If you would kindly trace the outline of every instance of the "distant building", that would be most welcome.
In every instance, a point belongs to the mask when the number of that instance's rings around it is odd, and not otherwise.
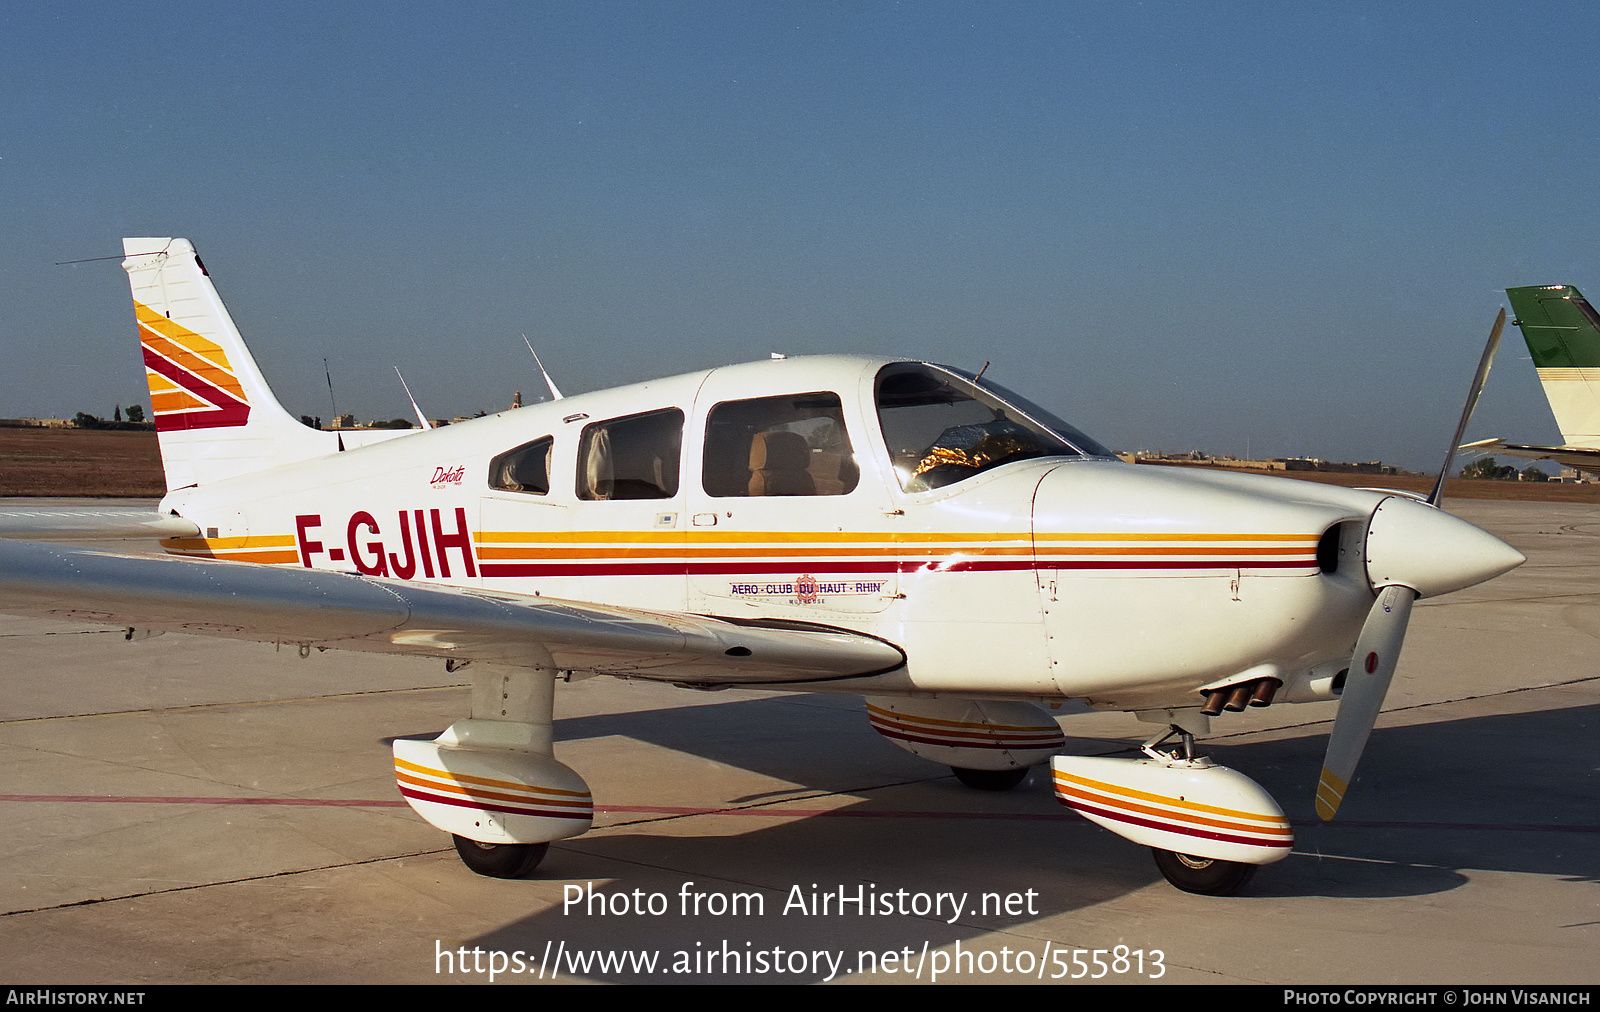
[[[1389,475],[1397,473],[1397,469],[1383,464],[1379,461],[1353,463],[1339,462],[1331,462],[1315,458],[1281,458],[1286,471],[1312,471],[1332,473],[1355,473]]]
[[[1118,452],[1119,459],[1132,463],[1182,466],[1220,467],[1247,470],[1272,471],[1310,471],[1332,473],[1350,473],[1384,475],[1404,474],[1401,469],[1386,465],[1379,461],[1349,463],[1328,461],[1317,458],[1277,458],[1270,460],[1245,460],[1225,455],[1213,455],[1197,450],[1171,454],[1145,450]]]
[[[1124,461],[1132,463],[1181,466],[1220,467],[1249,470],[1272,471],[1284,469],[1282,461],[1246,460],[1224,455],[1218,456],[1195,450],[1174,454],[1168,454],[1145,450],[1119,452],[1117,456]]]

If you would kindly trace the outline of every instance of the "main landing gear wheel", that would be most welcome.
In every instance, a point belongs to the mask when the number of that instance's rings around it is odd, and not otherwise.
[[[455,847],[463,863],[475,873],[488,877],[507,879],[527,878],[538,866],[548,851],[549,843],[525,844],[491,844],[474,841],[458,835],[453,835]]]
[[[1194,857],[1152,847],[1155,862],[1166,879],[1178,889],[1195,894],[1219,896],[1234,894],[1248,882],[1256,870],[1256,865],[1225,860]]]
[[[970,788],[992,791],[1002,791],[1011,789],[1021,783],[1028,773],[1028,769],[1024,767],[1002,770],[980,770],[967,768],[951,767],[952,771],[960,782]]]

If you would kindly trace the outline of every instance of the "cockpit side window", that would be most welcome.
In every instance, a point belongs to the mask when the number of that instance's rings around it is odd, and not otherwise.
[[[503,453],[492,459],[489,468],[489,487],[498,490],[543,495],[548,494],[550,487],[550,458],[554,437],[546,436]]]
[[[583,431],[578,456],[577,495],[584,500],[631,500],[672,498],[677,495],[684,414],[676,408],[589,424]]]
[[[840,397],[828,391],[718,403],[709,413],[703,461],[702,482],[707,494],[716,497],[845,495],[855,490],[860,476],[844,421]]]
[[[1047,456],[1111,456],[1103,446],[1021,398],[1007,397],[991,386],[979,386],[973,378],[919,363],[899,363],[880,370],[877,381],[877,407],[881,427],[896,473],[905,492],[925,491],[955,483],[1005,463]]]

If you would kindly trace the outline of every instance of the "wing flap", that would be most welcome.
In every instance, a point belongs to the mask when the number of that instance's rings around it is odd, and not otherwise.
[[[750,627],[698,615],[648,611],[436,585],[409,584],[316,570],[120,554],[49,544],[0,541],[0,611],[240,639],[594,672],[704,685],[767,684],[862,676],[892,669],[905,662],[900,649],[877,639],[841,630]]]

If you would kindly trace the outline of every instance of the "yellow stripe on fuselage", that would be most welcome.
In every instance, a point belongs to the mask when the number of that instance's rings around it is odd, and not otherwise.
[[[211,538],[164,538],[160,544],[170,553],[189,557],[283,565],[300,563],[299,553],[294,535],[247,535],[233,537]]]
[[[566,543],[577,542],[654,541],[665,543],[682,542],[686,536],[701,541],[736,543],[851,542],[883,542],[897,544],[972,542],[987,543],[1013,542],[1036,543],[1087,541],[1106,542],[1124,541],[1203,542],[1295,542],[1314,545],[1320,538],[1306,534],[1094,532],[1072,533],[986,532],[913,532],[901,533],[768,531],[746,532],[565,531],[561,532],[481,531],[473,533],[474,540],[481,543],[532,542]]]
[[[1253,562],[1277,568],[1303,560],[1306,568],[1314,567],[1315,536],[1287,534],[1155,534],[1136,532],[1057,534],[941,532],[904,534],[848,532],[780,532],[481,531],[472,533],[477,558],[487,562],[601,562],[623,560],[682,560],[690,562],[793,561],[796,566],[823,568],[828,562],[919,561],[946,559],[1038,559],[1041,565],[1122,559],[1157,563],[1167,560],[1196,563],[1214,559],[1225,566],[1248,566]],[[166,539],[162,545],[175,554],[285,564],[300,562],[295,535],[248,535],[235,537]]]

